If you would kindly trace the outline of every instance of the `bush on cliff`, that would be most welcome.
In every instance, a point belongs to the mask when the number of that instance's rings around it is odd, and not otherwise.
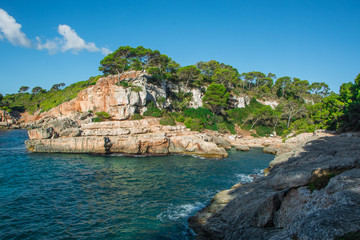
[[[143,116],[137,113],[135,113],[132,117],[131,115],[131,120],[140,120],[144,118]]]
[[[112,117],[111,116],[109,113],[102,111],[94,113],[99,117],[104,119],[108,119]]]
[[[41,112],[45,112],[59,105],[64,102],[68,101],[76,97],[80,91],[86,88],[91,85],[95,84],[101,76],[100,75],[95,77],[90,77],[88,80],[75,83],[61,90],[61,89],[56,90],[56,89],[47,92],[43,91],[34,92],[33,94],[20,92],[22,93],[6,95],[3,101],[8,103],[9,108],[14,109],[23,109],[22,111],[26,110],[33,114],[36,110],[41,110]]]
[[[166,125],[175,126],[176,124],[174,118],[168,114],[167,114],[160,120],[160,124],[162,125]]]
[[[199,131],[199,132],[204,129],[204,127],[199,119],[193,119],[190,117],[188,118],[184,121],[185,126],[190,129],[194,131]]]
[[[162,117],[162,111],[156,107],[155,103],[154,102],[150,102],[150,103],[146,105],[147,109],[144,113],[143,115],[146,116],[158,117]]]

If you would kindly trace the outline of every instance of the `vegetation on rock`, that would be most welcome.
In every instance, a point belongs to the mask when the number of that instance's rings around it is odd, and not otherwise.
[[[169,101],[163,97],[156,98],[156,103],[149,103],[144,116],[162,117],[164,112],[176,112],[180,113],[174,118],[179,122],[184,122],[189,128],[198,130],[207,129],[235,133],[235,126],[247,130],[252,130],[256,136],[275,134],[286,136],[291,133],[311,132],[317,129],[327,129],[343,131],[360,130],[360,73],[356,78],[354,83],[345,83],[341,86],[339,94],[331,92],[327,84],[320,82],[310,82],[294,77],[286,76],[278,77],[272,73],[267,74],[257,71],[239,73],[237,69],[229,65],[213,60],[206,62],[201,61],[195,64],[187,66],[181,66],[166,55],[157,50],[147,49],[141,46],[135,48],[127,46],[122,46],[101,60],[99,70],[106,74],[119,74],[119,78],[122,73],[129,70],[146,71],[149,75],[151,82],[158,84],[164,81],[170,81],[178,86],[178,91],[168,92]],[[100,76],[84,81],[73,84],[63,89],[63,83],[53,85],[51,89],[47,91],[38,86],[32,89],[30,94],[28,86],[21,86],[18,93],[4,96],[0,101],[0,108],[9,111],[29,112],[33,113],[37,111],[45,112],[56,106],[77,96],[78,92],[96,83]],[[189,104],[193,99],[192,93],[187,87],[198,88],[204,95],[202,99],[203,108],[192,109]],[[246,97],[252,99],[249,105],[244,108],[237,108],[232,105],[233,98]],[[133,85],[130,80],[118,82],[118,85],[126,88],[130,87],[132,91],[137,92],[144,90],[139,86]],[[275,103],[271,107],[261,104],[267,101]],[[165,107],[162,111],[155,106]],[[165,101],[170,103],[164,106]]]

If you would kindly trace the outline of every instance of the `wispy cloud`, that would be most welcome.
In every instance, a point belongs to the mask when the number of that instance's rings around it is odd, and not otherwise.
[[[38,36],[37,39],[37,49],[41,50],[45,49],[49,51],[50,55],[56,53],[60,51],[63,52],[70,51],[75,54],[81,51],[85,50],[91,52],[100,52],[105,55],[111,53],[111,50],[104,48],[99,48],[92,42],[87,42],[83,39],[76,33],[74,29],[67,25],[61,25],[61,23],[58,27],[58,32],[61,36],[61,38],[57,37],[52,40],[46,40],[44,44]]]
[[[64,24],[58,26],[58,32],[60,35],[60,37],[56,37],[52,39],[47,39],[46,38],[44,42],[40,37],[36,37],[36,43],[32,43],[21,30],[21,24],[17,23],[15,19],[2,9],[0,9],[0,40],[3,40],[5,38],[14,45],[17,45],[30,48],[35,48],[39,50],[48,50],[49,54],[54,54],[60,52],[65,52],[70,51],[74,54],[78,54],[79,52],[84,50],[91,52],[100,52],[105,55],[111,53],[112,51],[106,48],[99,48],[92,42],[87,42],[83,39],[69,26]]]
[[[15,19],[2,9],[0,9],[0,39],[6,39],[12,44],[16,46],[31,47],[31,42],[21,30],[21,24],[17,23]]]

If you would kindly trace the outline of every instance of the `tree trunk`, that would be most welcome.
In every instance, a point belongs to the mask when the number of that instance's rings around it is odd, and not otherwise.
[[[252,130],[253,128],[256,124],[258,122],[259,118],[257,118],[257,119],[253,124],[251,127]]]
[[[274,127],[274,132],[276,132],[276,128],[278,123],[278,119],[276,117],[276,121]]]
[[[289,128],[291,117],[291,115],[288,116],[287,128]]]
[[[120,73],[117,68],[116,70],[118,74],[118,82],[120,82]]]

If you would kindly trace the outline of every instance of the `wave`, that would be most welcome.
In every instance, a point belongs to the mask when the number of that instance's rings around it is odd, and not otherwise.
[[[239,180],[240,183],[248,183],[252,182],[255,178],[260,177],[264,175],[264,170],[262,169],[254,169],[254,173],[252,174],[237,174],[235,175]]]
[[[196,212],[205,207],[205,204],[204,204],[200,202],[196,202],[192,204],[175,205],[171,204],[165,211],[157,215],[157,218],[162,222],[175,222],[181,220],[186,219],[192,215]]]
[[[236,177],[239,179],[240,183],[249,183],[253,181],[254,179],[251,175],[253,174],[236,174]]]

